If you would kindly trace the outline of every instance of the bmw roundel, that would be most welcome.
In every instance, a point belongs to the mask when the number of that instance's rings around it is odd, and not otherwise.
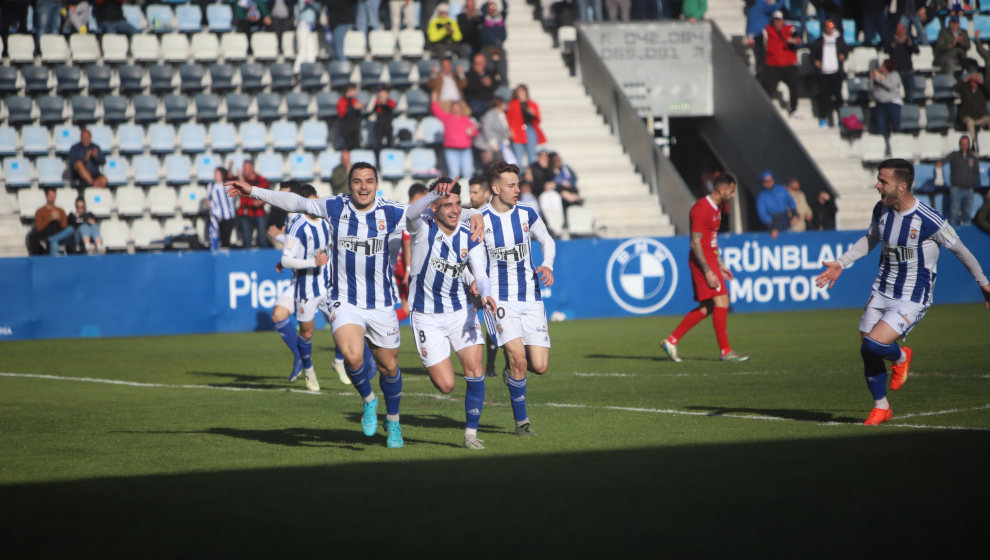
[[[649,238],[634,238],[626,241],[617,247],[610,257],[606,270],[606,280],[610,295],[619,306],[633,314],[647,314],[662,308],[673,296],[677,283],[677,269],[672,253],[659,241]]]

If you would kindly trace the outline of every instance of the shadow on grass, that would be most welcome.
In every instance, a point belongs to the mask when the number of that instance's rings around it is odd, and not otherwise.
[[[802,409],[781,409],[699,406],[688,406],[684,408],[689,410],[708,411],[710,416],[718,416],[734,414],[739,415],[752,415],[767,416],[792,420],[826,423],[830,422],[843,423],[861,424],[864,419],[845,416],[837,416],[827,412]]]
[[[960,551],[981,545],[986,516],[967,509],[990,499],[985,473],[990,465],[990,435],[982,432],[921,432],[883,428],[808,440],[750,442],[568,453],[495,454],[493,450],[452,452],[448,458],[424,459],[415,449],[389,450],[367,449],[370,462],[109,478],[0,487],[0,521],[7,550],[31,551],[30,556],[175,557],[274,558],[374,550],[376,556],[462,556],[464,532],[470,533],[474,557],[566,558],[610,557],[631,551],[651,558],[766,557],[836,558],[867,550],[881,538],[887,556],[942,557],[948,546]],[[350,445],[361,435],[314,430],[247,431],[218,428],[205,432],[284,445],[304,445],[309,441]],[[526,450],[549,449],[553,439],[527,440]],[[878,499],[884,503],[881,518],[871,514]]]

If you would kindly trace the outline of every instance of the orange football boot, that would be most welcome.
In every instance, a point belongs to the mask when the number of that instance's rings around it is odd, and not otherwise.
[[[895,391],[900,389],[904,384],[908,378],[910,362],[911,362],[913,351],[908,347],[903,347],[902,349],[906,356],[906,358],[904,362],[900,364],[893,364],[891,367],[892,374],[891,379],[890,388]]]
[[[878,425],[891,419],[892,417],[892,408],[885,409],[873,408],[869,416],[863,423],[863,425]]]

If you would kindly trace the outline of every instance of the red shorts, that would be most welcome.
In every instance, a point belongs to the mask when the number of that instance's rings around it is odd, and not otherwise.
[[[727,282],[723,278],[720,288],[716,290],[709,287],[702,269],[696,263],[694,258],[690,258],[689,263],[691,272],[694,295],[694,299],[699,302],[711,299],[716,296],[729,294],[729,287]],[[709,267],[720,276],[722,276],[716,258],[708,259]]]

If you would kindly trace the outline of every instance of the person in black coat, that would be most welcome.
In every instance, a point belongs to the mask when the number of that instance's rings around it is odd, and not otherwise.
[[[909,104],[914,103],[914,84],[912,56],[921,52],[916,41],[908,32],[906,25],[902,23],[897,23],[894,37],[885,45],[884,49],[895,63],[905,91],[905,102]]]

